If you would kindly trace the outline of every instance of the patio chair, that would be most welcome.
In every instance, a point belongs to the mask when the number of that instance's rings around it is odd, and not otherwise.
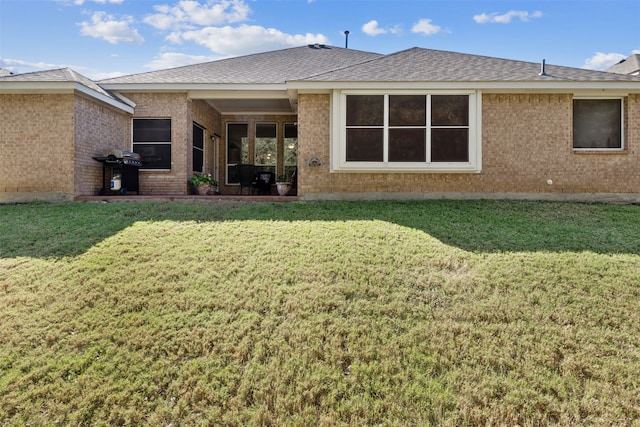
[[[263,171],[259,171],[255,173],[256,186],[259,194],[264,194],[268,195],[271,194],[271,185],[275,183],[275,175],[273,172]]]
[[[245,187],[249,188],[249,195],[253,194],[253,190],[257,185],[256,177],[254,171],[254,165],[250,164],[236,164],[236,170],[238,179],[240,185],[238,194],[242,194]]]

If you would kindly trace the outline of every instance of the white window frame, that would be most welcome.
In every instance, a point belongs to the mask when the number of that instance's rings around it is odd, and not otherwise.
[[[621,135],[620,147],[574,147],[574,139],[573,132],[571,142],[572,150],[577,152],[594,151],[614,152],[619,151],[626,151],[625,136],[625,124],[624,120],[625,114],[625,107],[624,96],[573,96],[571,105],[572,111],[572,130],[573,128],[573,100],[619,100],[621,109],[620,119]]]
[[[331,117],[332,121],[331,148],[331,172],[372,172],[379,173],[383,172],[450,173],[480,173],[482,168],[481,130],[482,95],[480,91],[448,90],[334,90],[332,96],[332,110]],[[467,95],[469,99],[469,162],[430,162],[431,119],[430,100],[428,101],[427,126],[427,162],[388,162],[388,101],[389,95],[424,95],[428,97],[432,95]],[[347,162],[346,157],[346,100],[348,95],[385,95],[384,154],[384,160],[380,162]]]

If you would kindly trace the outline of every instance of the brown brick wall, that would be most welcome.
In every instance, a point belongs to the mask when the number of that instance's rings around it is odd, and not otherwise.
[[[130,143],[128,126],[130,115],[78,95],[75,99],[75,145],[74,186],[76,195],[94,195],[103,187],[102,180],[102,164],[96,161],[91,157],[103,155],[103,149],[128,149]]]
[[[572,94],[484,94],[482,100],[482,172],[478,174],[406,173],[331,173],[329,152],[330,138],[329,95],[301,94],[299,98],[299,194],[312,196],[316,193],[355,192],[370,193],[399,192],[424,192],[557,193],[640,193],[640,95],[625,97],[626,115],[626,151],[613,153],[591,152],[587,153],[577,152],[572,149]],[[323,162],[322,167],[308,167],[306,163],[311,156],[318,156]],[[553,179],[553,185],[546,184],[548,179]]]
[[[3,159],[0,163],[0,193],[26,193],[22,198],[29,200],[28,193],[47,192],[60,192],[67,198],[72,198],[74,194],[73,173],[74,138],[74,94],[0,94],[0,115],[2,122],[0,129],[0,155]]]
[[[191,139],[192,129],[191,122],[190,103],[185,93],[126,93],[127,98],[136,103],[134,118],[172,118],[172,145],[171,149],[172,163],[171,171],[140,170],[140,194],[186,194],[188,187],[188,179],[191,168]],[[132,149],[132,141],[128,142],[128,149]]]
[[[224,178],[222,173],[224,169],[220,164],[220,153],[218,159],[218,164],[214,166],[214,143],[216,143],[211,137],[214,133],[218,135],[222,135],[222,119],[220,113],[218,112],[205,101],[201,100],[193,100],[191,103],[191,109],[192,121],[205,128],[204,159],[205,157],[204,171],[211,174],[219,180]],[[190,148],[188,156],[188,164],[192,165],[192,151]],[[219,153],[223,152],[220,146],[224,144],[221,139],[217,140]],[[189,166],[189,176],[193,173]],[[217,177],[215,171],[218,171]]]

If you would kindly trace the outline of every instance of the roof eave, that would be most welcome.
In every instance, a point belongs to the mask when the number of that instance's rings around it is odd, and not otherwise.
[[[123,92],[182,92],[205,91],[285,91],[289,88],[286,83],[110,83],[101,83],[100,85],[104,90]]]
[[[625,91],[631,93],[640,93],[640,80],[638,81],[392,81],[293,81],[288,83],[290,89],[305,91],[350,90],[378,89],[400,89],[466,90],[501,91],[505,92],[522,91],[539,91],[570,92],[578,90]]]
[[[55,82],[37,81],[33,82],[23,81],[0,81],[0,93],[22,94],[37,93],[46,93],[50,94],[63,93],[72,93],[77,92],[106,104],[112,107],[127,113],[133,114],[134,110],[132,106],[89,88],[84,85],[77,82]]]

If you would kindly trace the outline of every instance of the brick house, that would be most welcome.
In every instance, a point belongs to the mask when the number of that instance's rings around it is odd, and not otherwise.
[[[467,198],[515,198],[640,201],[640,77],[612,72],[603,72],[417,48],[386,55],[322,45],[310,45],[94,82],[67,69],[0,77],[0,151],[6,161],[0,164],[0,200],[67,199],[97,193],[101,187],[101,165],[91,158],[106,148],[123,148],[140,154],[145,162],[140,171],[140,194],[189,194],[188,177],[198,173],[211,173],[219,179],[221,194],[238,193],[235,163],[249,163],[278,175],[296,172],[298,196],[304,200],[462,197]]]

